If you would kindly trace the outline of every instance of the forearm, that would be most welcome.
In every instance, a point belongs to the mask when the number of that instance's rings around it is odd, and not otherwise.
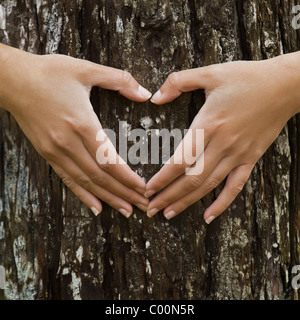
[[[15,71],[12,69],[12,61],[14,60],[17,55],[16,53],[16,49],[10,47],[2,44],[0,44],[0,64],[1,68],[0,73],[0,107],[6,110],[9,110],[8,99],[7,99],[12,82],[11,81],[13,72]]]
[[[15,105],[20,105],[19,102],[23,100],[26,95],[25,89],[25,85],[28,80],[28,75],[26,71],[27,68],[30,68],[29,63],[29,59],[32,55],[23,51],[6,45],[0,44],[0,107],[8,111],[12,112]]]
[[[279,74],[281,81],[281,85],[285,90],[283,94],[287,95],[288,101],[287,105],[283,105],[283,108],[288,108],[290,111],[292,116],[300,112],[300,71],[300,51],[297,52],[283,55],[274,58],[269,60],[273,65],[273,70]],[[270,80],[272,80],[272,74],[270,74]]]

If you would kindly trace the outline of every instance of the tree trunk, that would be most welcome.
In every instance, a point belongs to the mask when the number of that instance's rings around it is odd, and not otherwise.
[[[299,293],[291,287],[292,266],[300,264],[300,200],[299,196],[300,176],[300,117],[293,118],[256,166],[244,189],[227,211],[210,225],[206,225],[202,217],[205,208],[215,199],[222,186],[169,222],[160,214],[151,219],[136,208],[132,217],[128,220],[107,205],[97,218],[66,188],[51,168],[35,151],[9,113],[0,111],[0,264],[6,268],[6,290],[0,290],[0,299],[299,299]],[[37,54],[61,53],[129,71],[138,81],[152,92],[156,91],[169,74],[174,71],[237,60],[259,60],[298,50],[300,46],[300,33],[292,28],[292,11],[295,1],[275,0],[264,1],[252,0],[139,0],[114,1],[110,0],[48,0],[22,0],[18,1],[0,0],[0,42]],[[119,120],[127,121],[131,128],[163,129],[188,128],[191,121],[204,102],[203,91],[184,94],[172,103],[158,107],[149,102],[141,104],[129,101],[117,93],[93,88],[91,100],[103,126],[117,131]],[[161,166],[139,165],[131,167],[147,181]]]

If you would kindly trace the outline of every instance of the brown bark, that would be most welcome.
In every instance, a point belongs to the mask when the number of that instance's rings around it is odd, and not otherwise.
[[[245,188],[226,212],[208,227],[202,219],[203,212],[220,191],[220,187],[170,222],[160,214],[151,219],[136,208],[132,218],[128,220],[107,206],[97,218],[67,189],[45,161],[38,155],[9,114],[1,110],[0,132],[0,264],[6,267],[6,291],[0,291],[1,299],[299,299],[299,293],[291,288],[291,268],[300,263],[299,224],[300,215],[299,188],[300,182],[299,117],[293,118],[256,166]],[[133,1],[94,0],[84,1],[0,0],[0,42],[39,54],[60,53],[127,70],[150,91],[154,92],[172,71],[242,59],[259,60],[298,50],[300,46],[300,34],[291,25],[292,18],[291,11],[296,1],[220,0],[149,0]],[[94,88],[91,99],[104,127],[118,129],[118,120],[126,120],[134,128],[140,128],[144,117],[152,118],[152,128],[187,128],[204,101],[203,91],[186,94],[164,107],[156,107],[149,102],[142,104],[131,102],[116,93]],[[148,180],[160,166],[139,165],[131,167]]]

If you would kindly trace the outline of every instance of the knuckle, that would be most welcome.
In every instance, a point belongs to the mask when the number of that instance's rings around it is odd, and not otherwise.
[[[224,133],[224,137],[226,137],[223,141],[222,146],[223,150],[231,151],[232,149],[236,147],[236,144],[238,140],[238,137],[231,134],[227,133],[226,129]]]
[[[236,147],[235,150],[235,157],[238,159],[244,159],[249,154],[249,150],[250,150],[247,145],[243,145],[243,146]]]
[[[232,186],[232,191],[237,194],[241,192],[243,189],[245,185],[248,180],[249,176],[247,175],[243,175],[245,176],[241,176],[239,180],[236,184]]]
[[[122,71],[122,82],[124,86],[128,86],[132,80],[132,76],[131,73],[130,73],[127,71]]]
[[[112,163],[111,165],[110,161],[106,161],[104,162],[99,164],[102,169],[107,172],[109,172],[112,168]]]
[[[85,189],[90,189],[91,187],[91,181],[87,178],[85,177],[81,177],[76,180],[79,185]]]
[[[192,188],[198,188],[200,187],[202,183],[202,179],[198,176],[190,176],[189,183]]]
[[[264,153],[265,151],[260,148],[249,146],[248,152],[250,149],[251,151],[251,153],[248,158],[250,162],[256,163],[261,157]]]
[[[50,160],[54,159],[55,157],[55,148],[54,148],[51,146],[43,146],[41,150],[39,150],[39,152],[42,156],[45,159],[49,161]]]
[[[234,194],[239,194],[242,190],[244,187],[245,183],[244,182],[240,182],[236,184],[231,187],[231,192]]]
[[[72,181],[69,177],[63,176],[61,178],[63,183],[67,186],[67,187],[72,188],[73,184],[72,185]]]
[[[179,172],[183,172],[187,169],[191,167],[192,166],[183,159],[182,159],[179,161],[181,162],[174,165]]]
[[[220,119],[220,117],[217,113],[217,115],[213,115],[210,119],[209,117],[212,115],[205,116],[208,118],[205,125],[205,139],[208,141],[214,137],[217,137],[218,147],[222,149],[226,149],[227,138],[228,136],[224,129],[226,127],[226,123],[224,119]],[[201,116],[199,113],[195,121],[201,122],[202,121]]]
[[[174,72],[170,74],[167,79],[168,82],[171,87],[176,88],[179,78],[179,72]]]
[[[94,184],[102,186],[105,186],[107,183],[106,178],[103,176],[101,176],[96,174],[92,176],[91,175],[91,180]]]
[[[205,76],[206,74],[206,79],[207,79],[214,82],[217,85],[219,85],[224,75],[224,67],[223,65],[215,64],[211,64],[213,65],[207,66],[205,67],[206,71]]]
[[[98,65],[96,65],[92,62],[85,60],[77,58],[76,58],[73,60],[74,68],[75,69],[77,74],[81,80],[89,82],[88,81],[89,78],[90,80],[91,75],[94,75],[99,73],[98,69]]]
[[[234,62],[231,62],[220,64],[219,63],[210,65],[205,67],[205,76],[208,82],[212,84],[213,84],[214,87],[222,85],[224,81],[224,79],[227,79],[229,75],[232,76],[232,69],[233,63],[237,65],[238,61]]]
[[[63,134],[59,132],[52,132],[51,135],[50,139],[53,144],[57,147],[61,149],[63,149],[67,147],[67,145],[68,145],[65,137],[64,134]]]
[[[215,189],[221,182],[221,180],[217,179],[211,179],[206,183],[206,187],[208,191],[208,192]]]
[[[84,121],[81,120],[83,119],[72,119],[68,121],[71,127],[75,132],[80,133],[85,133],[88,129],[88,124]]]
[[[222,140],[219,144],[219,153],[225,157],[234,157],[235,159],[239,159],[243,156],[244,152],[244,148],[239,146],[237,143],[237,142],[234,137],[229,137],[227,138]]]

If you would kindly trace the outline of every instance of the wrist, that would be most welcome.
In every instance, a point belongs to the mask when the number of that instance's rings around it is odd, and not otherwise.
[[[299,70],[300,62],[300,51],[293,53],[287,54],[271,59],[274,64],[273,67],[278,73],[281,84],[284,89],[284,93],[288,99],[287,105],[283,107],[288,108],[291,113],[291,117],[300,112],[300,89],[299,91],[300,83],[300,74]]]
[[[28,58],[32,55],[24,51],[1,44],[0,45],[0,84],[1,82],[0,91],[0,107],[12,113],[20,105],[22,105],[21,101],[26,93],[24,89],[24,84],[28,81],[26,69],[30,68]]]
[[[0,84],[1,82],[0,91],[0,107],[8,111],[10,111],[9,102],[9,88],[11,87],[11,83],[12,73],[14,73],[14,71],[11,66],[13,57],[12,54],[15,55],[14,49],[8,46],[1,44],[0,45],[0,63],[1,67],[0,74]]]

